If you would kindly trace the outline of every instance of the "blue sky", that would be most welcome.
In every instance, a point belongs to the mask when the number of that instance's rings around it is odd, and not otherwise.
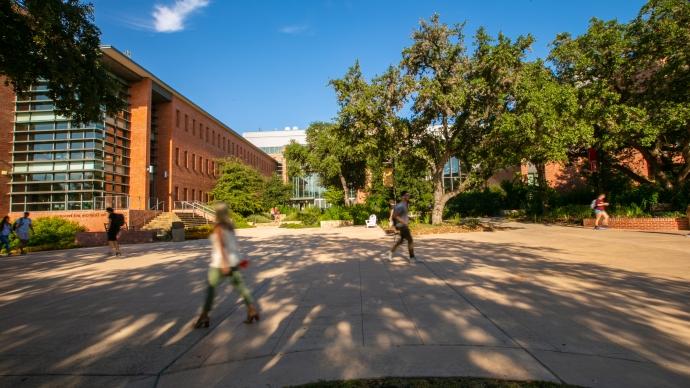
[[[327,81],[339,77],[358,59],[367,78],[381,73],[390,65],[399,63],[401,50],[410,44],[410,36],[421,18],[427,18],[436,12],[446,24],[467,21],[466,34],[472,34],[480,26],[485,26],[492,35],[500,31],[512,37],[529,33],[537,38],[529,57],[542,57],[548,54],[548,45],[558,32],[583,33],[591,17],[626,21],[635,17],[644,0],[597,0],[559,1],[555,0],[411,1],[347,1],[327,0],[313,1],[149,0],[94,0],[97,24],[102,32],[102,42],[131,52],[133,59],[238,132],[278,129],[288,126],[306,127],[312,121],[332,119],[338,111],[334,95]]]

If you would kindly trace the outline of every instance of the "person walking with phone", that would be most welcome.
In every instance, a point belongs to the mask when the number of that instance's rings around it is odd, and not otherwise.
[[[208,272],[208,283],[206,295],[202,311],[193,328],[208,328],[210,324],[209,314],[213,305],[216,289],[225,279],[229,279],[235,290],[239,292],[247,308],[247,317],[243,323],[249,324],[260,319],[252,294],[245,284],[239,269],[247,266],[247,260],[240,260],[234,225],[230,217],[230,212],[226,204],[221,204],[216,207],[216,223],[210,238],[212,245],[211,263]]]

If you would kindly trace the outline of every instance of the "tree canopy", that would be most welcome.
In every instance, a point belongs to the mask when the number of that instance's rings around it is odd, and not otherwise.
[[[683,0],[650,0],[635,19],[625,25],[615,21],[592,20],[586,33],[577,37],[561,33],[554,42],[551,57],[560,80],[576,87],[582,113],[594,128],[594,145],[601,153],[603,162],[641,184],[648,184],[671,190],[687,182],[690,171],[690,41],[690,2]],[[648,172],[629,167],[635,151],[639,153],[648,164]]]
[[[82,4],[77,0],[0,0],[0,73],[17,93],[26,90],[39,79],[47,80],[50,96],[55,102],[57,112],[81,123],[102,120],[102,106],[108,114],[115,115],[126,106],[120,95],[121,85],[106,70],[101,63],[100,32],[93,22],[93,5]]]

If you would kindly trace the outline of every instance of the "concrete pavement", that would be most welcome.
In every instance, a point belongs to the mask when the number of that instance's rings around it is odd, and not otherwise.
[[[494,232],[419,236],[415,247],[423,263],[408,265],[402,247],[395,263],[380,261],[392,240],[377,229],[349,228],[328,231],[261,228],[240,230],[240,242],[253,265],[243,274],[258,298],[263,316],[259,325],[242,325],[245,310],[229,286],[219,294],[209,330],[191,329],[203,298],[209,246],[206,241],[125,246],[125,259],[109,258],[96,248],[41,253],[0,259],[0,386],[28,386],[280,386],[320,380],[390,376],[471,376],[554,381],[596,387],[690,387],[690,239],[678,235],[521,224],[504,224],[504,230]]]

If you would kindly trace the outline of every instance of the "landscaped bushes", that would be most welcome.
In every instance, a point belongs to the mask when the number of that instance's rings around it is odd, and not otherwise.
[[[76,222],[70,221],[57,217],[45,217],[33,220],[34,233],[30,237],[28,245],[39,250],[43,250],[62,249],[75,247],[75,237],[77,233],[86,231],[86,228]],[[18,247],[19,241],[13,233],[10,241],[12,249]]]

